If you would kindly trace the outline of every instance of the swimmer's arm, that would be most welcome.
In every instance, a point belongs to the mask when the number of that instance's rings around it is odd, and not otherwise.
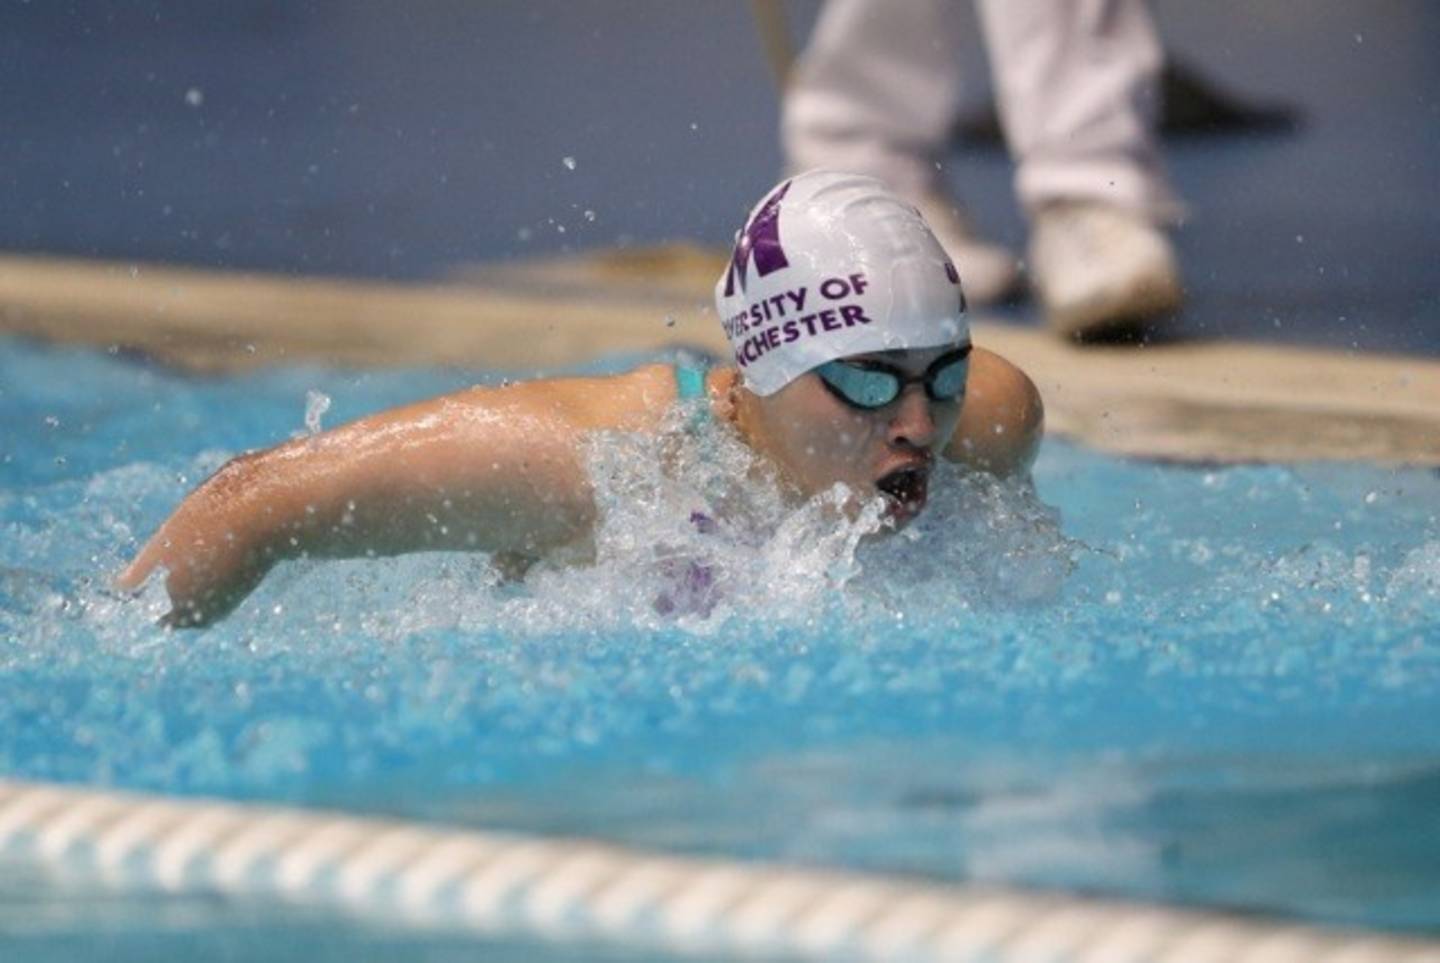
[[[1033,465],[1043,433],[1044,409],[1038,390],[1031,379],[1020,369],[998,355],[978,347],[973,350],[965,398],[956,430],[944,451],[945,457],[1004,477],[1026,475]]]
[[[117,580],[121,588],[137,588],[158,565],[168,569],[167,587],[174,608],[168,620],[177,624],[203,624],[227,613],[256,586],[273,563],[288,557],[384,555],[434,549],[474,549],[537,556],[589,533],[595,509],[579,443],[586,431],[619,423],[625,389],[578,378],[572,381],[534,382],[501,389],[478,388],[368,417],[312,438],[296,440],[232,460],[185,499]]]

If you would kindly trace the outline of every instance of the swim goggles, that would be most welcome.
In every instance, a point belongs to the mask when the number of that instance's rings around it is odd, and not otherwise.
[[[895,401],[907,385],[914,383],[923,384],[927,396],[931,401],[950,402],[963,397],[968,375],[968,363],[971,345],[967,344],[936,359],[921,376],[911,377],[897,367],[877,361],[831,361],[813,369],[829,392],[845,404],[861,410],[879,409]]]

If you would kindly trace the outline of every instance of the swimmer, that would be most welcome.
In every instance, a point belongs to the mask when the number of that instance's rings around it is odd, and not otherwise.
[[[1042,403],[1031,379],[1008,361],[971,343],[960,276],[916,210],[871,177],[813,170],[779,184],[752,212],[716,285],[716,307],[733,350],[735,365],[698,368],[649,365],[615,376],[537,380],[500,387],[478,387],[372,415],[329,431],[233,458],[186,498],[117,579],[120,588],[134,590],[157,568],[166,568],[171,625],[201,625],[229,613],[282,559],[387,555],[426,550],[477,550],[513,566],[587,547],[598,519],[583,452],[586,436],[599,431],[660,432],[668,409],[683,398],[723,424],[770,466],[798,501],[843,483],[862,500],[882,496],[893,528],[902,526],[925,509],[935,459],[947,458],[1000,476],[1024,476],[1032,463],[1042,434]]]

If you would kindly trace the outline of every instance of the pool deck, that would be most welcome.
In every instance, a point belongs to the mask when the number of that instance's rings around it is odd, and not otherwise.
[[[682,244],[478,266],[443,284],[403,284],[213,271],[150,265],[17,256],[0,256],[0,331],[59,342],[122,347],[188,370],[223,373],[279,363],[320,362],[360,367],[445,365],[532,372],[563,369],[609,355],[652,352],[683,344],[723,358],[727,346],[710,309],[710,289],[723,261],[719,253]],[[1123,455],[1201,463],[1340,459],[1440,467],[1440,361],[1222,341],[1105,348],[1077,347],[1040,331],[987,321],[982,313],[973,326],[975,341],[1019,363],[1041,387],[1050,433]]]

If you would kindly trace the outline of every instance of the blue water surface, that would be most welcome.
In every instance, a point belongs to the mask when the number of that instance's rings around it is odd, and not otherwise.
[[[534,570],[522,584],[504,583],[484,556],[429,554],[398,559],[286,563],[228,620],[202,631],[157,628],[165,603],[158,583],[128,599],[106,582],[192,486],[231,455],[305,431],[307,392],[332,399],[324,423],[503,376],[456,371],[364,372],[298,366],[231,378],[198,379],[117,355],[7,341],[0,349],[0,776],[338,807],[457,824],[596,836],[658,849],[1037,885],[1295,914],[1318,920],[1412,930],[1440,930],[1440,478],[1433,471],[1346,465],[1191,467],[1118,459],[1048,440],[1034,474],[1037,494],[950,472],[938,478],[932,506],[912,532],[874,541],[821,504],[797,507],[725,487],[735,454],[724,438],[600,439],[593,459],[603,519],[598,565]],[[690,513],[739,506],[718,532],[697,533]],[[652,452],[678,445],[663,472]]]

